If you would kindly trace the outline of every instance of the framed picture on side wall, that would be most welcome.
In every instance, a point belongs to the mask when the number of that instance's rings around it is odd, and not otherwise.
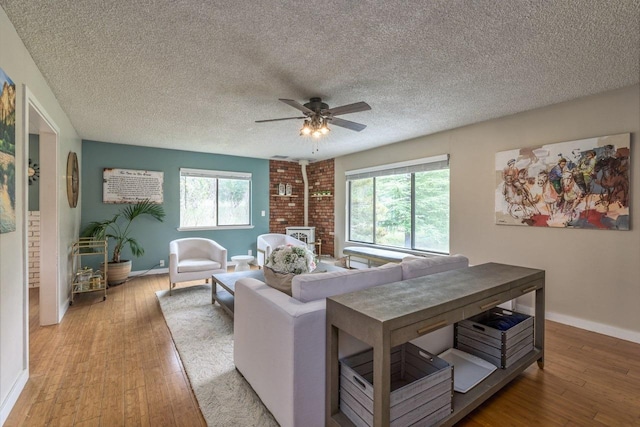
[[[8,77],[4,71],[0,68],[0,85],[1,89],[0,96],[0,234],[12,232],[16,230],[16,213],[15,209],[16,195],[16,166],[15,151],[16,87],[14,82]]]

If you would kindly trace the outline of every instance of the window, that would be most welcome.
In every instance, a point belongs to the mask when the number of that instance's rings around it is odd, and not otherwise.
[[[187,169],[181,168],[180,173],[180,229],[228,227],[251,226],[251,173]]]
[[[450,187],[448,155],[434,157],[396,164],[347,172],[348,214],[348,240],[378,245],[442,253],[449,253],[449,191]]]

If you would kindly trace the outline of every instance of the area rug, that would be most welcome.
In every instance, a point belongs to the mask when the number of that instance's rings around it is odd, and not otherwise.
[[[235,368],[233,361],[233,320],[216,304],[211,304],[211,286],[207,284],[175,289],[170,297],[168,291],[160,291],[156,292],[165,320],[168,326],[202,412],[208,426],[244,426],[277,427],[278,424],[246,381]]]

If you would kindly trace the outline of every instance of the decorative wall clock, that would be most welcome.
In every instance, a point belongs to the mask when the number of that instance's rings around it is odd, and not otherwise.
[[[40,168],[38,164],[32,161],[32,159],[29,159],[28,173],[29,185],[32,185],[39,177],[40,172]]]
[[[67,194],[69,205],[70,207],[75,208],[77,204],[79,192],[79,170],[77,156],[75,152],[70,152],[67,159],[67,172],[66,176],[67,180]]]

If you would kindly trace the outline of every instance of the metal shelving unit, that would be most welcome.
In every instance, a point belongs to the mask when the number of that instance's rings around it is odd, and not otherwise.
[[[106,300],[107,292],[108,247],[106,240],[96,240],[92,238],[81,238],[72,244],[72,252],[73,262],[75,269],[74,278],[72,282],[72,289],[70,305],[72,305],[76,294],[92,292],[103,292],[103,301]],[[95,272],[87,267],[86,257],[103,257],[103,270],[99,270]]]

